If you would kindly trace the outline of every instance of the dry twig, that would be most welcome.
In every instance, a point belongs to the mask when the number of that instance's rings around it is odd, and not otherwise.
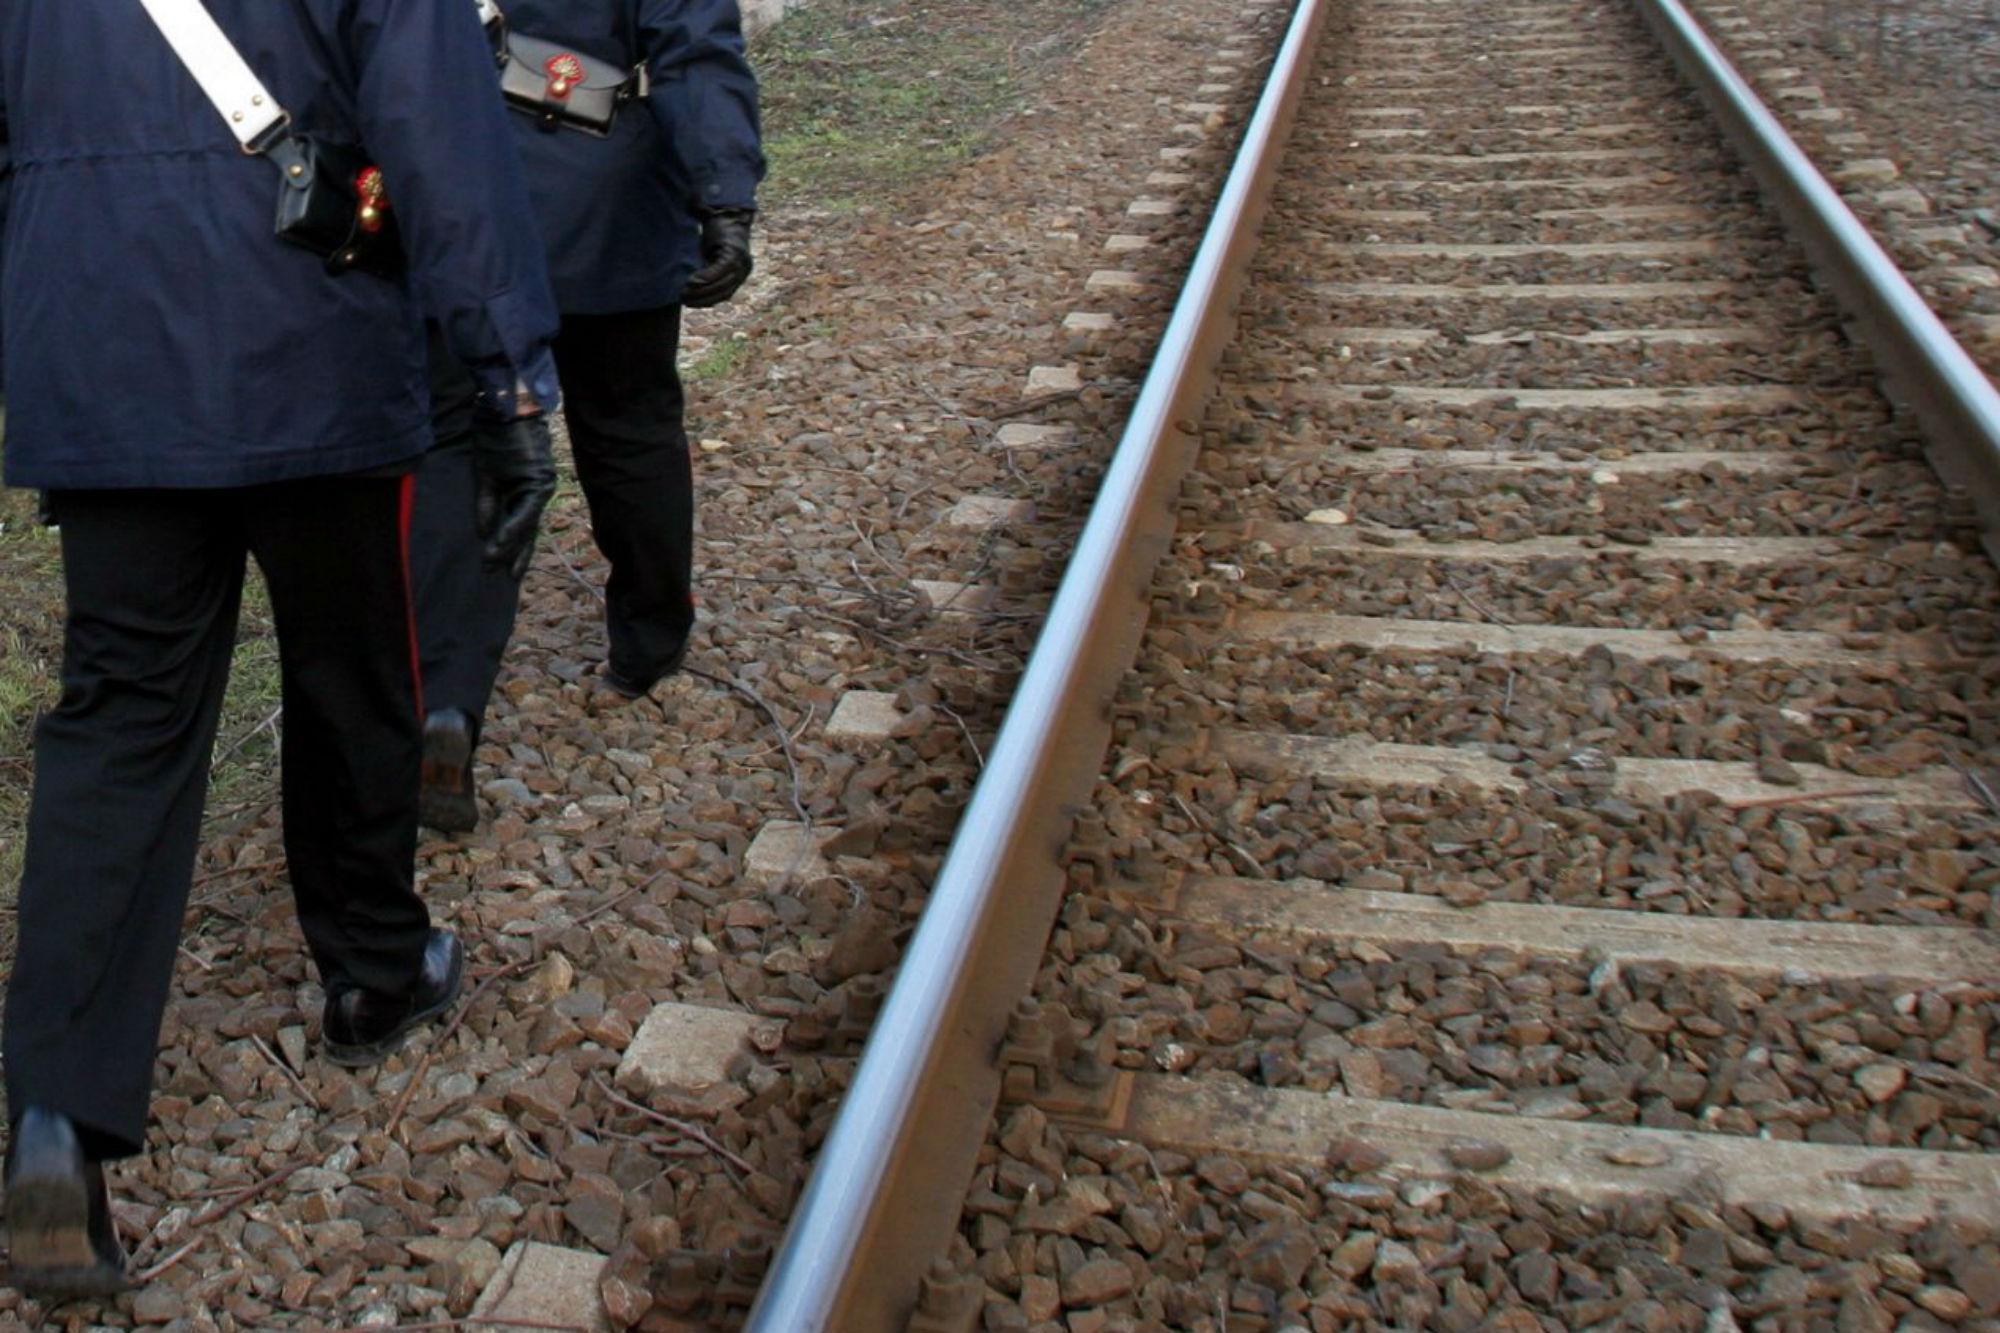
[[[955,722],[972,752],[977,768],[983,770],[986,764],[984,753],[962,715],[941,700],[935,705]]]
[[[188,1241],[164,1260],[136,1274],[134,1280],[138,1284],[142,1285],[150,1282],[175,1266],[201,1244],[203,1237],[197,1237]]]
[[[467,1315],[462,1319],[431,1319],[426,1323],[393,1323],[384,1329],[384,1333],[418,1333],[418,1329],[549,1329],[554,1333],[590,1333],[589,1323],[543,1323],[538,1319],[517,1319],[511,1315],[503,1319],[491,1319],[485,1315]]]
[[[1953,766],[1957,768],[1968,787],[1983,803],[1989,814],[2000,815],[2000,795],[1996,795],[1992,787],[1975,769],[1961,764],[1954,759]]]
[[[1083,390],[1079,388],[1059,391],[1032,399],[1024,400],[1010,407],[997,409],[985,414],[988,420],[997,421],[1034,413],[1046,407],[1080,398]]]
[[[215,755],[211,762],[211,770],[218,769],[238,752],[262,731],[275,728],[282,714],[282,705],[275,708],[260,721],[246,730]]]
[[[792,737],[779,715],[757,692],[733,677],[726,677],[691,667],[684,668],[688,674],[728,688],[745,697],[766,715],[777,732],[790,770],[792,806],[804,828],[808,848],[811,844],[814,821],[803,800],[804,780],[792,742]]]
[[[1739,810],[1771,808],[1825,801],[1886,797],[1893,794],[1887,789],[1876,788],[1826,792],[1802,792],[1732,804],[1733,808]]]
[[[281,867],[281,863],[273,863],[231,867],[210,871],[196,877],[191,884],[191,888],[198,888],[218,879],[222,879],[244,874],[263,876],[272,873]]]
[[[1229,852],[1259,878],[1269,878],[1268,874],[1256,857],[1232,840],[1209,820],[1199,813],[1177,794],[1172,797],[1175,804],[1195,826],[1216,839]]]
[[[259,1196],[308,1164],[304,1158],[290,1163],[260,1180],[221,1199],[187,1220],[174,1236],[174,1240],[207,1226]],[[136,1280],[141,1284],[151,1281],[179,1262],[198,1245],[200,1238],[195,1236],[166,1259],[138,1273]]]
[[[443,1047],[459,1028],[478,1001],[495,984],[532,966],[534,960],[524,960],[499,969],[484,979],[465,1002],[459,1007],[452,1020],[433,1042],[424,1057],[403,1088],[384,1130],[386,1135],[393,1137],[416,1090],[420,1086],[434,1061],[436,1052]]]
[[[283,1074],[305,1101],[316,1111],[322,1108],[314,1094],[297,1073],[272,1050],[261,1037],[252,1034],[251,1038],[255,1047],[264,1057],[270,1063]]]
[[[1491,622],[1505,628],[1514,628],[1514,624],[1486,607],[1473,593],[1462,585],[1455,576],[1447,574],[1447,581],[1463,600]]]
[[[669,1129],[679,1135],[702,1145],[721,1159],[747,1174],[756,1174],[757,1168],[716,1140],[698,1125],[683,1119],[667,1115],[623,1096],[594,1074],[591,1081],[613,1104],[642,1116]]]

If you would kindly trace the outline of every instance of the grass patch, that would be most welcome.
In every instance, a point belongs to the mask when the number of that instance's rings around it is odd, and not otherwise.
[[[0,585],[7,609],[0,623],[0,902],[12,902],[18,886],[31,790],[34,722],[59,696],[63,600],[59,535],[36,524],[33,492],[0,489]],[[246,586],[238,639],[212,766],[208,811],[213,822],[276,799],[280,676],[275,636],[265,588],[253,569]]]
[[[702,383],[712,383],[729,378],[746,360],[751,348],[750,339],[740,334],[731,334],[714,338],[700,356],[685,366],[683,372],[685,378]]]
[[[762,86],[769,179],[765,192],[776,200],[843,211],[862,208],[977,154],[989,144],[995,123],[1022,104],[1025,92],[1043,70],[1074,49],[1084,23],[1107,7],[1110,0],[1021,0],[1005,5],[965,0],[887,0],[864,8],[828,3],[805,7],[774,28],[751,52]]]
[[[279,716],[282,688],[277,642],[265,585],[252,562],[246,582],[235,651],[211,766],[208,813],[211,823],[227,817],[232,808],[259,807],[278,798]]]
[[[31,782],[32,731],[36,716],[56,697],[60,658],[63,591],[58,536],[35,522],[35,494],[16,490],[0,490],[0,589],[4,589],[6,615],[0,622],[0,901],[12,903],[18,883]]]

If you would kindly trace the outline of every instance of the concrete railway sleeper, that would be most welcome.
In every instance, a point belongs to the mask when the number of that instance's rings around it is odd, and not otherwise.
[[[761,1333],[1163,1333],[1355,1328],[2000,1328],[2000,777],[1994,776],[2000,577],[1981,550],[2000,405],[1948,338],[1836,220],[1797,220],[1823,199],[1674,2],[1305,0],[999,744],[749,1327]],[[1647,21],[1719,106],[1728,139],[1676,82]],[[1808,250],[1860,313],[1861,346],[1806,270]],[[1731,152],[1755,162],[1791,221],[1763,211]],[[1929,450],[1970,497],[1920,465]],[[1914,417],[1883,398],[1882,365]]]

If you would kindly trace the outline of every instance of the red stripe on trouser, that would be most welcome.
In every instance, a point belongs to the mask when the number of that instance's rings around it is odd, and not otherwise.
[[[426,715],[419,639],[414,597],[411,552],[411,539],[417,480],[416,473],[404,475],[400,482],[398,525],[399,552],[404,589],[409,658],[417,712],[420,721]]]

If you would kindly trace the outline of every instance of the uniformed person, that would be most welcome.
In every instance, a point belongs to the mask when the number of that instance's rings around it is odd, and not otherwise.
[[[604,137],[578,130],[558,117],[516,110],[514,125],[563,318],[555,349],[576,470],[590,513],[595,541],[609,564],[603,682],[618,697],[637,698],[681,665],[694,621],[692,478],[677,357],[682,306],[712,306],[729,298],[750,274],[755,192],[763,173],[756,80],[746,60],[737,0],[502,0],[508,30],[640,75]],[[482,566],[471,538],[472,510],[463,376],[440,364],[434,382],[442,447],[427,458],[419,494],[415,557],[428,720],[424,745],[423,818],[432,827],[461,832],[477,824],[471,755],[518,604],[519,582]],[[560,53],[546,61],[554,79],[564,68]]]
[[[0,0],[0,95],[5,104],[4,355],[6,481],[48,490],[61,531],[67,598],[61,701],[41,720],[4,1035],[6,1091],[13,1124],[6,1169],[12,1282],[41,1295],[108,1293],[125,1281],[100,1163],[141,1150],[161,1016],[170,985],[248,555],[264,570],[278,636],[283,688],[283,811],[288,870],[304,934],[326,991],[324,1049],[342,1064],[368,1064],[457,997],[464,964],[458,939],[432,926],[413,886],[421,718],[406,553],[414,463],[429,441],[423,320],[426,307],[481,387],[482,408],[505,425],[482,446],[487,559],[523,563],[554,476],[540,411],[557,403],[549,344],[557,319],[489,51],[469,0],[204,0],[209,13],[300,134],[364,147],[388,184],[408,277],[329,271],[329,261],[272,234],[282,168],[246,151],[157,27],[134,0]]]

